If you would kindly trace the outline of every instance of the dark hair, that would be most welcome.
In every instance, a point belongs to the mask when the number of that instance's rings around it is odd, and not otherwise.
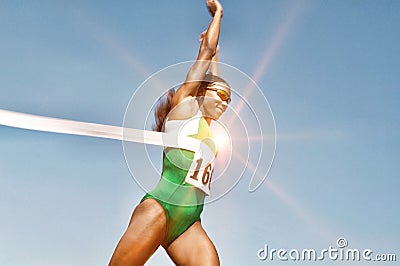
[[[229,87],[231,86],[222,78],[218,76],[214,75],[210,73],[207,73],[204,78],[203,80],[208,84],[214,82],[220,82],[225,84]]]
[[[175,94],[175,90],[172,88],[167,91],[167,93],[162,96],[158,101],[157,105],[154,112],[155,122],[155,123],[152,128],[155,131],[162,132],[163,130],[163,126],[166,118],[171,109],[172,99]]]
[[[171,109],[172,101],[173,96],[174,98],[175,92],[174,88],[168,90],[166,94],[161,97],[158,102],[154,112],[155,119],[155,123],[152,128],[155,132],[156,131],[162,132],[165,121],[166,118]],[[209,73],[204,76],[203,81],[198,90],[198,95],[205,95],[205,90],[208,85],[213,82],[220,82],[225,84],[230,87],[228,83],[223,79],[219,77]]]

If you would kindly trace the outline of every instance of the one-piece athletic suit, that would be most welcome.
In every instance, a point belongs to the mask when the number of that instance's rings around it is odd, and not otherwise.
[[[163,155],[163,167],[160,181],[154,190],[149,192],[143,197],[142,201],[149,198],[157,200],[163,208],[165,212],[167,220],[167,234],[163,245],[167,246],[190,227],[195,222],[200,220],[200,215],[203,209],[204,200],[206,193],[188,182],[195,181],[207,186],[208,188],[211,181],[212,169],[212,164],[208,163],[206,167],[200,167],[203,160],[197,153],[190,151],[181,149],[165,147]],[[187,120],[170,120],[165,123],[165,133],[179,134],[177,136],[188,136],[204,142],[211,139],[211,132],[208,124],[200,112],[196,116]],[[211,144],[207,144],[212,152],[216,155],[216,148]]]

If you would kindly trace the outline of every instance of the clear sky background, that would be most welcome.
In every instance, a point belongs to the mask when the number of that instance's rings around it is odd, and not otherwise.
[[[245,176],[231,192],[216,202],[206,205],[201,221],[217,247],[223,265],[302,265],[308,262],[259,261],[257,251],[267,245],[271,248],[299,249],[336,247],[336,238],[346,237],[349,248],[370,249],[377,253],[395,253],[400,261],[399,201],[400,115],[398,104],[400,97],[400,1],[291,1],[222,1],[224,12],[220,41],[221,61],[236,67],[255,79],[270,103],[277,126],[277,148],[274,162],[266,182],[254,194],[247,191],[249,179]],[[54,117],[122,126],[125,110],[134,91],[150,74],[175,63],[195,59],[198,49],[198,37],[211,20],[203,1],[150,1],[0,1],[0,108]],[[132,211],[144,193],[132,178],[126,164],[120,141],[30,131],[0,126],[0,265],[106,265],[129,220]],[[164,251],[160,249],[147,265],[172,265]],[[326,260],[323,265],[381,265],[375,262],[348,263]]]

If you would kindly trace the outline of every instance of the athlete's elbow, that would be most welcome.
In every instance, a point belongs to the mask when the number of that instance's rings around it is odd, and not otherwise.
[[[210,60],[216,53],[217,48],[213,46],[206,43],[201,47],[200,52],[200,56],[203,59],[208,59]]]

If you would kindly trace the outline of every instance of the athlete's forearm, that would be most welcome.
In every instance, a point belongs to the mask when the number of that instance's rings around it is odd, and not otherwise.
[[[197,59],[206,60],[211,60],[212,58],[216,53],[219,38],[220,30],[221,19],[223,14],[222,8],[216,11],[212,20],[208,28],[202,41],[202,43],[200,48],[199,57],[202,57]]]
[[[211,63],[209,69],[211,74],[216,75],[214,76],[219,76],[219,63],[218,65],[219,59],[219,46],[218,44],[215,55],[212,58]]]

